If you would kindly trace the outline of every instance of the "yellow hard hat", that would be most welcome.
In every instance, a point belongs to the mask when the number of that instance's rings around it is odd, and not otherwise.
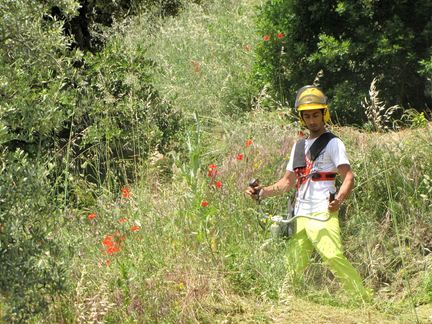
[[[312,85],[308,85],[303,87],[298,90],[295,103],[295,107],[299,114],[300,120],[304,126],[304,123],[301,115],[301,111],[320,109],[324,109],[324,122],[327,123],[330,121],[330,116],[328,107],[327,102],[327,98],[321,89]]]

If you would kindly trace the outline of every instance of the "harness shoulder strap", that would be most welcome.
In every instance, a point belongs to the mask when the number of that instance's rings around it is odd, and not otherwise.
[[[309,150],[308,153],[310,157],[311,161],[315,161],[322,151],[327,145],[329,141],[337,136],[330,132],[326,132],[321,135],[312,145]],[[296,143],[294,154],[293,167],[294,170],[306,167],[305,144],[305,139],[299,139]]]
[[[298,140],[296,143],[294,154],[293,165],[293,169],[295,170],[299,168],[303,168],[306,167],[305,150],[305,139],[301,138],[303,139]]]
[[[309,150],[311,161],[315,161],[322,151],[327,145],[331,139],[337,137],[337,136],[330,132],[326,132],[319,136],[319,137],[311,146]]]

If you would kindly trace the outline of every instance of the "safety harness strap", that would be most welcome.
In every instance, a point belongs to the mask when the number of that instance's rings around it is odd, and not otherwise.
[[[329,141],[337,136],[330,132],[326,132],[319,136],[311,146],[308,152],[311,161],[314,162],[319,155],[329,142]],[[302,168],[306,167],[305,139],[300,139],[296,144],[294,155],[293,165],[293,169]]]
[[[331,139],[335,138],[337,136],[330,132],[326,132],[314,141],[307,153],[310,161],[313,162],[307,165],[306,160],[305,143],[305,139],[301,139],[297,141],[294,153],[293,168],[297,176],[297,182],[296,186],[298,191],[301,184],[305,183],[309,177],[313,181],[325,181],[334,180],[337,174],[333,172],[315,172],[311,174],[311,171],[313,163],[321,153]]]
[[[306,167],[305,150],[305,139],[303,138],[299,140],[298,140],[296,144],[295,149],[293,163],[293,169],[295,170],[297,169]]]
[[[314,181],[325,181],[332,180],[336,179],[337,173],[333,172],[316,172],[318,173],[313,173],[311,176],[311,180]]]
[[[326,132],[319,136],[319,138],[314,142],[309,150],[310,157],[311,161],[315,161],[325,147],[326,147],[330,140],[336,137],[337,136],[330,132]]]

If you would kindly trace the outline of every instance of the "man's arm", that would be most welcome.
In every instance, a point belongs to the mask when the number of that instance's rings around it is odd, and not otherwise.
[[[354,175],[351,168],[349,164],[342,164],[337,167],[339,173],[343,180],[342,184],[337,195],[333,201],[329,204],[328,211],[334,212],[338,210],[343,202],[348,197],[352,190],[354,186]]]
[[[295,187],[296,180],[294,172],[287,171],[282,178],[272,185],[264,187],[258,187],[254,189],[249,186],[245,191],[245,193],[254,198],[255,196],[256,190],[260,190],[260,198],[264,198],[273,196],[281,194],[290,190]]]

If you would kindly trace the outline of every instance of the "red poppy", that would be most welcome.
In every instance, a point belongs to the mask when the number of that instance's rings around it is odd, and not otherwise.
[[[270,36],[268,35],[264,35],[263,38],[264,41],[269,41],[270,40]]]
[[[218,173],[219,172],[215,169],[211,170],[208,170],[208,174],[207,172],[208,177],[215,177]]]
[[[109,247],[114,245],[113,236],[111,235],[106,235],[102,242],[105,246]]]
[[[303,131],[299,131],[298,134],[298,136],[303,138],[304,136],[305,138],[305,135]]]
[[[111,246],[107,247],[107,253],[110,255],[114,255],[112,254],[116,253],[120,251],[120,246],[116,244],[116,245]]]
[[[201,207],[207,207],[208,206],[208,202],[206,201],[202,201],[201,203]]]
[[[222,182],[221,181],[217,181],[215,184],[215,185],[217,188],[221,188],[222,186]]]
[[[107,267],[110,266],[111,262],[111,260],[107,259],[105,262]]]
[[[249,139],[245,141],[245,146],[248,147],[252,145],[253,144],[253,140],[251,139]]]
[[[126,218],[122,218],[118,219],[118,221],[121,225],[122,224],[128,221],[128,219]]]
[[[282,33],[278,33],[277,36],[278,39],[280,39],[284,38],[285,35]]]
[[[241,160],[243,160],[243,153],[242,155],[241,153],[237,155],[236,159],[240,161]]]
[[[131,231],[135,232],[140,230],[140,227],[136,225],[135,225],[131,227]]]
[[[121,190],[122,194],[122,197],[127,198],[129,198],[131,194],[129,188],[125,187],[124,186]]]
[[[208,176],[210,177],[214,177],[218,174],[217,167],[215,164],[212,164],[208,166]]]
[[[87,217],[89,220],[93,220],[96,216],[96,213],[92,213],[87,216]]]

